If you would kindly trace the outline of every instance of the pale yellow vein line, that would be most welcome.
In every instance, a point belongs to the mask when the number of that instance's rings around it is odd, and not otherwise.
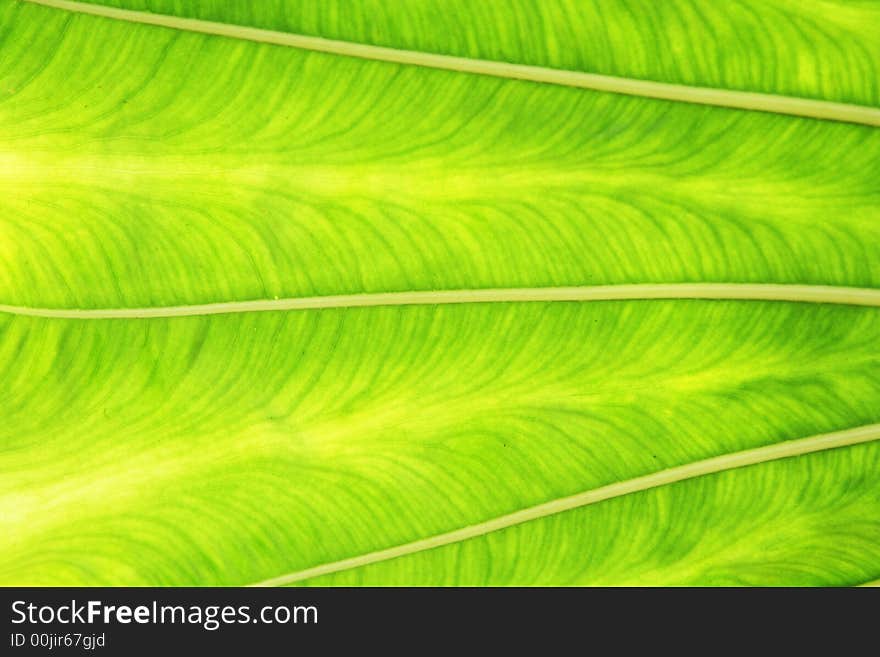
[[[868,587],[866,588],[876,587],[880,588],[880,579],[879,579],[860,584],[859,587]]]
[[[65,319],[125,319],[177,317],[252,312],[364,307],[514,302],[572,302],[626,300],[693,299],[780,301],[872,306],[880,307],[880,289],[849,287],[767,284],[704,283],[679,283],[675,284],[633,284],[567,287],[499,288],[371,293],[225,302],[204,304],[158,307],[83,309],[41,308],[0,304],[0,312],[28,316]]]
[[[125,21],[327,53],[381,61],[498,77],[515,79],[660,99],[710,105],[880,126],[880,108],[781,95],[682,85],[598,74],[405,50],[262,29],[103,6],[65,0],[25,0],[32,3],[69,11]]]
[[[698,477],[747,466],[873,441],[880,439],[880,423],[808,437],[728,454],[671,468],[633,479],[619,482],[528,508],[460,529],[402,545],[316,566],[263,581],[252,586],[280,586],[332,573],[368,565],[467,540],[516,525],[614,498]]]

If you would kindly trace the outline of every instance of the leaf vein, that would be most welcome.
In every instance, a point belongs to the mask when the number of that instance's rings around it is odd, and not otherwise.
[[[530,521],[622,496],[669,485],[686,480],[777,460],[880,440],[880,424],[872,424],[840,431],[806,437],[714,457],[670,468],[632,479],[618,482],[527,508],[477,524],[401,545],[329,563],[319,565],[266,580],[252,585],[258,587],[281,586],[341,571],[360,567],[409,555],[478,537]]]
[[[62,10],[117,20],[332,54],[400,64],[564,86],[665,100],[784,114],[819,119],[854,123],[880,127],[880,108],[784,95],[685,85],[490,60],[461,57],[393,48],[202,20],[89,4],[68,0],[24,0],[31,3]]]
[[[670,283],[666,284],[630,284],[560,287],[502,288],[409,291],[318,296],[221,302],[204,304],[131,308],[69,309],[63,308],[42,308],[0,304],[0,312],[26,316],[62,319],[144,319],[255,312],[389,306],[463,304],[470,303],[557,302],[682,299],[774,301],[851,305],[880,307],[880,289],[839,286],[745,283]]]

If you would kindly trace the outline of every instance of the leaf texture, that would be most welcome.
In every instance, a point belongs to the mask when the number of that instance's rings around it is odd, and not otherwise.
[[[6,372],[3,487],[14,502],[10,535],[18,544],[4,580],[51,582],[241,584],[480,522],[540,502],[725,453],[877,421],[880,390],[877,311],[809,305],[671,301],[645,303],[478,305],[449,308],[386,308],[153,320],[63,321],[11,318],[4,328]],[[862,461],[829,472],[830,479],[856,477]],[[755,466],[771,488],[776,467]],[[871,554],[853,568],[871,571]],[[706,502],[695,496],[692,514]],[[876,482],[861,495],[877,495]],[[749,522],[752,503],[741,506]]]
[[[880,130],[866,126],[642,98],[346,57],[78,14],[25,2],[0,2],[0,305],[0,494],[0,583],[49,585],[402,584],[732,584],[849,585],[880,578],[880,453],[873,433],[858,444],[736,467],[627,494],[447,544],[311,577],[312,569],[407,545],[588,491],[705,461],[880,424],[880,307],[751,300],[653,300],[350,307],[149,319],[55,319],[21,316],[28,309],[129,309],[350,294],[671,283],[782,284],[880,289]],[[699,2],[548,2],[278,2],[125,2],[115,6],[417,50],[703,85],[877,105],[877,3]]]
[[[880,189],[880,132],[871,128],[649,100],[351,59],[68,14],[36,6],[11,4],[0,87],[14,90],[0,106],[0,149],[4,154],[3,233],[8,250],[0,290],[7,304],[61,307],[124,307],[380,291],[688,281],[805,283],[874,286],[880,276]]]
[[[738,0],[722,3],[703,0],[496,0],[476,2],[465,0],[321,0],[262,0],[258,2],[211,0],[195,3],[178,0],[109,0],[96,4],[419,51],[693,85],[775,93],[871,105],[880,105],[880,4],[873,0]]]

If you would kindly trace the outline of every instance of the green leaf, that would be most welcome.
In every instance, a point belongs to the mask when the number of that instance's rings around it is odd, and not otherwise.
[[[800,112],[800,98],[848,104],[869,120],[878,109],[878,3],[680,2],[571,2],[123,2],[113,6],[162,14],[127,14],[75,3],[0,2],[0,584],[74,585],[409,584],[705,584],[849,585],[880,578],[880,130],[870,125],[724,107],[728,91],[759,91]],[[240,26],[540,68],[532,82],[493,68],[481,75],[274,44]],[[676,101],[613,93],[541,81],[549,68],[690,85]],[[232,25],[230,36],[209,33],[181,17]],[[693,105],[696,87],[723,91]]]
[[[874,0],[750,0],[723,3],[706,0],[492,0],[263,0],[256,2],[220,0],[88,0],[94,4],[419,51],[709,87],[738,89],[874,105],[880,104],[880,5]]]

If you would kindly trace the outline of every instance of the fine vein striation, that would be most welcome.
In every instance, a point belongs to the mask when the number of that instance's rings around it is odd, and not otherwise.
[[[862,553],[877,558],[876,527],[863,521],[876,503],[876,487],[859,483],[866,470],[855,468],[853,476],[835,483],[820,475],[822,468],[837,468],[866,457],[876,469],[877,441],[838,450],[823,451],[797,458],[769,461],[760,466],[723,471],[711,477],[690,479],[556,514],[450,545],[292,583],[296,585],[377,585],[384,581],[410,581],[416,585],[487,584],[509,576],[526,586],[543,582],[555,585],[756,585],[797,581],[804,585],[831,581],[835,572],[838,584],[858,585],[876,576],[876,567],[857,568],[841,579],[842,564]],[[743,497],[753,501],[754,522],[732,540],[725,532],[736,531]],[[688,531],[677,531],[668,524],[668,509],[687,507]],[[796,545],[809,544],[815,552],[805,563]],[[823,533],[846,538],[833,545],[818,537]],[[742,567],[740,561],[749,552],[757,556],[749,567]],[[773,483],[793,486],[785,491],[772,491]],[[621,549],[622,534],[629,537],[630,550]],[[675,563],[684,555],[696,568]],[[528,560],[538,565],[530,569],[521,565]],[[586,542],[572,539],[592,533]],[[825,513],[839,514],[833,521]]]
[[[880,424],[877,424],[768,446],[725,455],[661,471],[630,480],[619,482],[525,509],[475,525],[410,543],[332,563],[315,566],[305,570],[275,577],[254,586],[282,586],[332,573],[364,566],[467,540],[516,525],[614,498],[694,478],[778,459],[789,458],[824,450],[850,446],[880,439]]]
[[[462,304],[350,308],[166,318],[86,321],[0,315],[0,402],[5,418],[0,428],[0,582],[37,584],[244,585],[441,535],[580,493],[702,461],[880,422],[880,309],[845,305],[723,300],[653,300],[643,302]],[[596,583],[650,571],[653,583],[708,582],[702,571],[723,566],[744,580],[793,584],[858,582],[875,576],[878,529],[876,510],[878,455],[868,444],[827,451],[843,454],[798,465],[791,458],[740,469],[732,481],[720,472],[655,490],[685,486],[687,494],[644,491],[591,506],[587,523],[577,509],[457,544],[489,541],[498,557],[479,556],[482,548],[449,546],[357,570],[384,568],[375,576],[386,583],[418,581],[435,572],[439,583],[525,584],[559,580]],[[778,562],[792,565],[768,574],[763,566],[768,540],[787,544]],[[521,541],[495,538],[507,532],[529,532],[545,555],[530,555]],[[432,568],[410,567],[410,559],[429,559]]]
[[[359,57],[107,18],[111,5],[179,26],[191,18],[237,32],[254,28],[315,44],[456,58],[483,67],[536,67],[541,75],[594,75],[653,83],[874,108],[880,107],[880,2],[774,0],[512,0],[508,2],[343,0],[226,1],[116,0],[89,4],[101,16],[13,0],[0,0],[0,491],[0,585],[244,585],[295,572],[304,584],[550,585],[555,584],[848,585],[877,580],[880,551],[880,442],[867,437],[880,420],[880,130],[868,125],[681,102]],[[432,541],[537,510],[557,511],[436,547]],[[326,567],[390,553],[396,556],[329,573]]]
[[[0,0],[0,20],[6,29],[0,52],[0,302],[8,306],[69,309],[136,308],[409,291],[695,283],[772,284],[880,288],[880,131],[871,127],[655,100],[350,58],[63,12],[30,3]]]
[[[258,3],[213,1],[196,3],[179,0],[99,0],[91,4],[392,48],[574,71],[703,87],[733,89],[828,100],[880,107],[880,4],[875,0],[827,0],[807,4],[790,0],[741,0],[723,5],[707,0],[669,0],[660,4],[650,0],[508,0],[503,3],[474,3],[469,0],[424,0],[390,3],[383,0],[326,0],[320,3],[297,0],[263,0]]]
[[[819,100],[743,91],[690,86],[588,73],[398,49],[260,29],[244,26],[142,12],[67,0],[26,0],[35,4],[112,19],[309,50],[399,64],[414,65],[456,72],[484,75],[646,97],[656,99],[711,105],[746,110],[753,110],[876,126],[880,126],[880,108]]]

